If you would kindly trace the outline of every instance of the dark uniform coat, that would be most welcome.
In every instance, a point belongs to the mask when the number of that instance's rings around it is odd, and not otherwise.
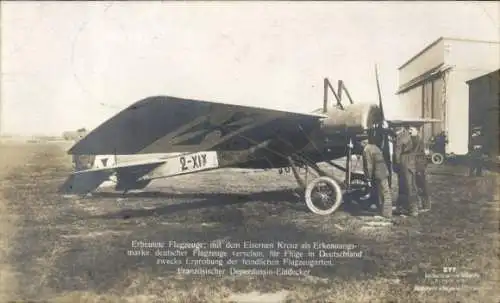
[[[365,175],[368,180],[374,183],[374,189],[376,189],[376,195],[378,199],[378,203],[382,217],[392,217],[392,194],[388,182],[389,171],[382,152],[378,146],[374,144],[367,144],[363,150],[363,166]]]
[[[398,174],[398,180],[399,196],[398,198],[399,206],[409,212],[410,215],[418,215],[418,205],[415,175],[417,171],[417,163],[414,150],[414,144],[409,130],[405,129],[397,135],[394,150],[394,169]]]
[[[418,172],[422,172],[426,170],[427,166],[427,159],[425,153],[425,148],[423,139],[419,136],[416,136],[412,137],[413,146],[413,150],[415,154],[415,163],[416,171]]]
[[[401,133],[397,134],[396,140],[394,148],[394,163],[399,170],[401,165],[412,171],[415,172],[416,168],[416,164],[414,150],[414,143],[410,134],[408,130],[404,129]]]
[[[431,206],[427,181],[426,175],[427,163],[427,159],[425,153],[424,142],[422,138],[418,135],[412,137],[414,149],[416,168],[415,180],[417,189],[417,194],[421,201],[422,208],[429,210]]]
[[[368,180],[383,180],[388,178],[389,174],[385,160],[382,152],[379,147],[373,144],[367,144],[363,151],[364,171],[365,175]]]

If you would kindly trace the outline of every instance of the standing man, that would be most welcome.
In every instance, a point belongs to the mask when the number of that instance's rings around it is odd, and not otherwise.
[[[416,165],[416,170],[415,179],[417,190],[417,194],[420,199],[421,203],[420,212],[425,212],[429,211],[431,207],[431,203],[429,195],[427,181],[426,177],[427,161],[426,157],[425,152],[424,142],[417,129],[412,127],[410,128],[410,132],[412,139],[414,149]]]
[[[368,140],[364,140],[362,143],[363,149],[363,163],[364,173],[368,181],[368,186],[375,189],[378,200],[378,205],[381,215],[386,218],[392,218],[392,194],[388,182],[388,178],[389,172],[381,150],[378,148],[376,137],[373,131],[369,131]]]
[[[418,216],[418,202],[416,192],[416,162],[414,150],[410,132],[409,126],[405,126],[396,133],[396,137],[394,149],[394,170],[398,175],[398,185],[399,189],[398,202],[398,207],[402,214],[407,214],[414,217]]]
[[[482,176],[483,161],[482,156],[483,158],[483,140],[482,136],[481,129],[477,127],[473,129],[472,134],[470,139],[469,150],[469,177],[478,176]]]

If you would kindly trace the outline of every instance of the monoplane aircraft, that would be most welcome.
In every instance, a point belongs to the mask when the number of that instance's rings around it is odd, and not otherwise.
[[[301,113],[164,96],[148,97],[133,104],[99,126],[75,144],[69,151],[77,159],[89,155],[97,160],[97,165],[86,169],[81,168],[74,172],[63,185],[62,190],[67,193],[85,194],[93,191],[104,182],[113,179],[117,190],[125,192],[132,189],[142,189],[155,179],[222,168],[268,169],[279,168],[290,168],[304,195],[307,206],[314,213],[324,215],[331,214],[342,204],[344,194],[359,189],[353,181],[364,179],[351,170],[351,155],[361,153],[360,140],[366,139],[367,130],[372,129],[381,136],[382,147],[388,166],[391,167],[390,131],[395,127],[409,124],[414,125],[438,121],[433,119],[385,120],[377,72],[378,104],[360,103],[355,104],[342,81],[338,81],[337,92],[328,79],[324,78],[324,97],[323,108],[310,113]],[[320,168],[319,163],[326,163],[345,173],[345,180],[339,180],[331,171]],[[318,177],[308,180],[298,173],[300,167],[314,171]],[[345,167],[332,161],[344,157]],[[331,102],[328,97],[330,89],[337,103]],[[350,104],[343,104],[342,99],[344,93]]]

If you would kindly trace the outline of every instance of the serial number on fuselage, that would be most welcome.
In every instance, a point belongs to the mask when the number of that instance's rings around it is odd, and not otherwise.
[[[180,156],[179,158],[181,171],[187,171],[191,170],[200,169],[206,167],[208,162],[207,159],[207,154],[193,154],[195,155]]]

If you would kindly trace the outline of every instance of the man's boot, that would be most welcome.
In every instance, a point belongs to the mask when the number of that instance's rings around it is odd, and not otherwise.
[[[419,212],[418,211],[418,201],[416,197],[414,196],[410,196],[408,200],[408,215],[413,217],[417,217]]]
[[[395,215],[407,215],[408,212],[408,208],[407,204],[408,199],[407,195],[402,195],[400,194],[397,199],[395,207],[392,207],[393,210]]]
[[[429,198],[430,197],[427,197],[423,198],[421,211],[419,212],[426,212],[430,210],[431,208],[431,202]]]
[[[392,218],[393,211],[392,207],[392,203],[386,202],[384,202],[381,208],[381,216],[385,217],[386,218]]]

